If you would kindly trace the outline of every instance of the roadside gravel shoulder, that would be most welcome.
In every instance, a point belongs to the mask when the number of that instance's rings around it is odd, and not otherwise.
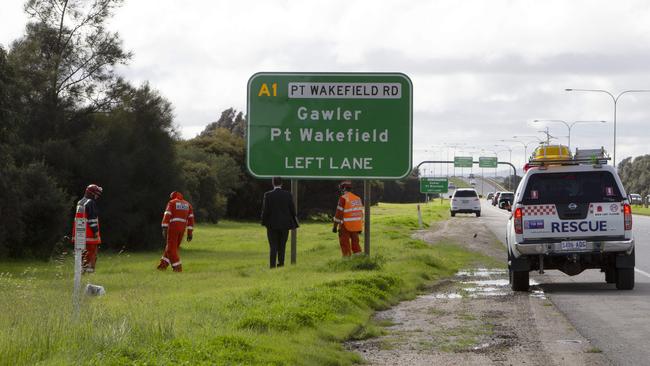
[[[451,280],[445,280],[432,287],[429,292],[409,301],[405,301],[390,309],[377,313],[373,320],[375,324],[383,326],[383,335],[379,337],[346,343],[346,348],[358,352],[370,365],[612,365],[602,353],[577,332],[564,315],[559,312],[534,283],[530,293],[514,293],[509,289],[507,272],[503,269],[505,259],[504,248],[482,222],[481,218],[458,216],[449,220],[438,223],[430,229],[416,232],[413,236],[434,245],[442,241],[453,242],[493,258],[503,264],[500,268],[472,268],[460,272]]]

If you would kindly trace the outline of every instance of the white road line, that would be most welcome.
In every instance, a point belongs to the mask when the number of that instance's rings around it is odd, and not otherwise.
[[[645,276],[650,278],[650,273],[648,273],[639,269],[635,267],[635,270],[636,272],[641,274]]]

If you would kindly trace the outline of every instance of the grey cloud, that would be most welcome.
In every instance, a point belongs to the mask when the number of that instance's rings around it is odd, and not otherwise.
[[[369,64],[378,69],[407,69],[411,71],[429,74],[473,73],[504,74],[579,74],[587,75],[596,74],[628,74],[650,71],[650,49],[623,53],[593,53],[567,53],[536,58],[528,58],[515,54],[506,54],[496,57],[420,58],[414,60],[399,50],[377,49],[366,53],[362,64]]]

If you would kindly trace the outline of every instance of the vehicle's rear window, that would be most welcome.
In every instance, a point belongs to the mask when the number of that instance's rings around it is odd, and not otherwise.
[[[477,195],[476,191],[472,190],[458,190],[457,192],[456,190],[454,197],[477,197]]]
[[[514,197],[514,193],[504,193],[499,196],[500,201],[502,199],[507,199],[512,200]]]
[[[593,172],[553,173],[535,174],[530,176],[522,200],[523,204],[579,203],[604,202],[614,202],[624,200],[613,176],[610,172],[604,171],[595,171]]]

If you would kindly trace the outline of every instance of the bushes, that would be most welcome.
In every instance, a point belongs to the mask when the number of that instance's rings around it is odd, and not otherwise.
[[[3,204],[0,210],[0,254],[12,257],[33,257],[43,259],[49,258],[56,243],[61,240],[66,227],[67,219],[66,214],[69,201],[66,194],[57,185],[55,181],[47,174],[45,165],[41,163],[33,163],[19,170],[14,166],[6,163],[0,173],[0,200]]]

